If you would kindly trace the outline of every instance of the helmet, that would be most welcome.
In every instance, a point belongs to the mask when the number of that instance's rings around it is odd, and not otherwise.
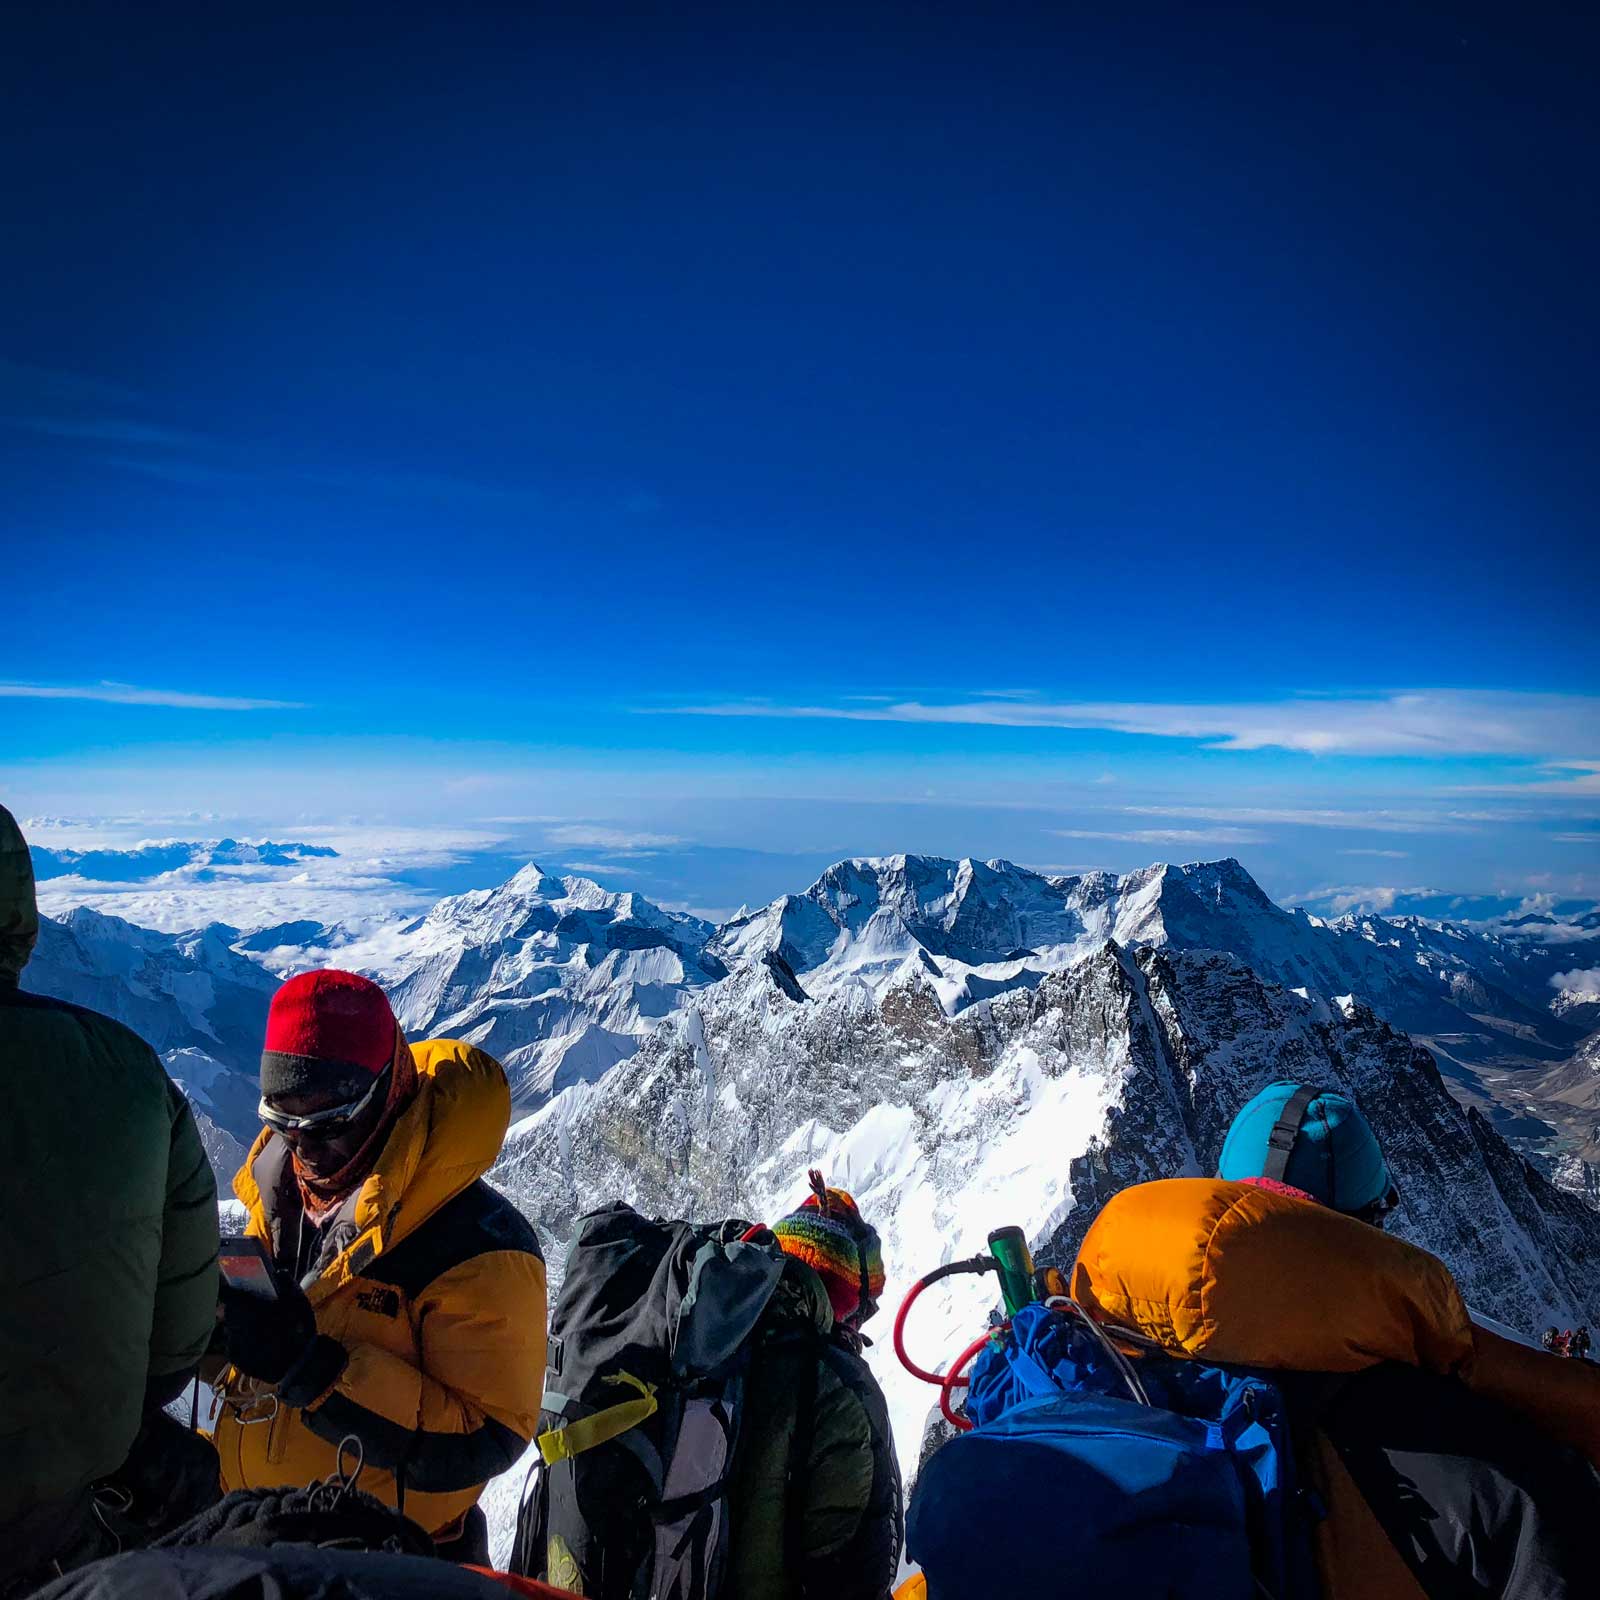
[[[1219,1164],[1219,1176],[1226,1180],[1266,1177],[1300,1188],[1331,1208],[1351,1214],[1378,1210],[1398,1202],[1385,1158],[1366,1118],[1351,1099],[1335,1090],[1285,1081],[1269,1084],[1237,1114],[1226,1137]]]

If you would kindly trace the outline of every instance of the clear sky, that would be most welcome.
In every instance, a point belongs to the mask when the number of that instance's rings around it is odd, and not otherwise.
[[[1570,8],[1352,7],[1346,21],[1295,21],[1286,7],[189,7],[13,7],[0,27],[0,488],[10,600],[0,641],[0,796],[21,814],[135,818],[147,834],[369,819],[483,830],[505,848],[608,868],[667,898],[714,906],[797,887],[814,860],[901,847],[1072,866],[1239,854],[1277,894],[1413,887],[1600,895],[1600,675],[1595,648],[1600,360],[1597,27]]]

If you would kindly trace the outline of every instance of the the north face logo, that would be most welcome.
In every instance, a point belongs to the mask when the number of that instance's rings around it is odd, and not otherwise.
[[[362,1310],[392,1318],[398,1315],[400,1307],[400,1298],[398,1292],[391,1288],[374,1288],[360,1292],[357,1297],[357,1304]]]

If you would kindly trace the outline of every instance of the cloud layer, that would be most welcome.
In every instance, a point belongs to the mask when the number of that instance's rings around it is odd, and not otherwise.
[[[1600,740],[1600,697],[1499,691],[1420,690],[1369,697],[1298,697],[1275,702],[1203,703],[1061,702],[989,697],[938,705],[912,700],[888,704],[787,705],[768,701],[742,701],[669,708],[687,716],[760,717],[1061,729],[1090,729],[1200,741],[1210,748],[1244,751],[1278,748],[1320,755],[1400,755],[1436,757],[1493,754],[1525,756],[1588,772]]]
[[[89,685],[68,686],[13,682],[0,684],[0,698],[91,701],[127,705],[227,711],[282,710],[303,709],[300,703],[275,699],[216,695],[172,690],[146,688],[112,682]]]

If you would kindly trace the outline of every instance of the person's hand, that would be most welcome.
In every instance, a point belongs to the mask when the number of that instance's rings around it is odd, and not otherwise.
[[[223,1284],[221,1294],[223,1345],[228,1360],[241,1372],[268,1383],[277,1384],[310,1350],[317,1337],[314,1311],[298,1284],[279,1278],[279,1295],[272,1299]]]

